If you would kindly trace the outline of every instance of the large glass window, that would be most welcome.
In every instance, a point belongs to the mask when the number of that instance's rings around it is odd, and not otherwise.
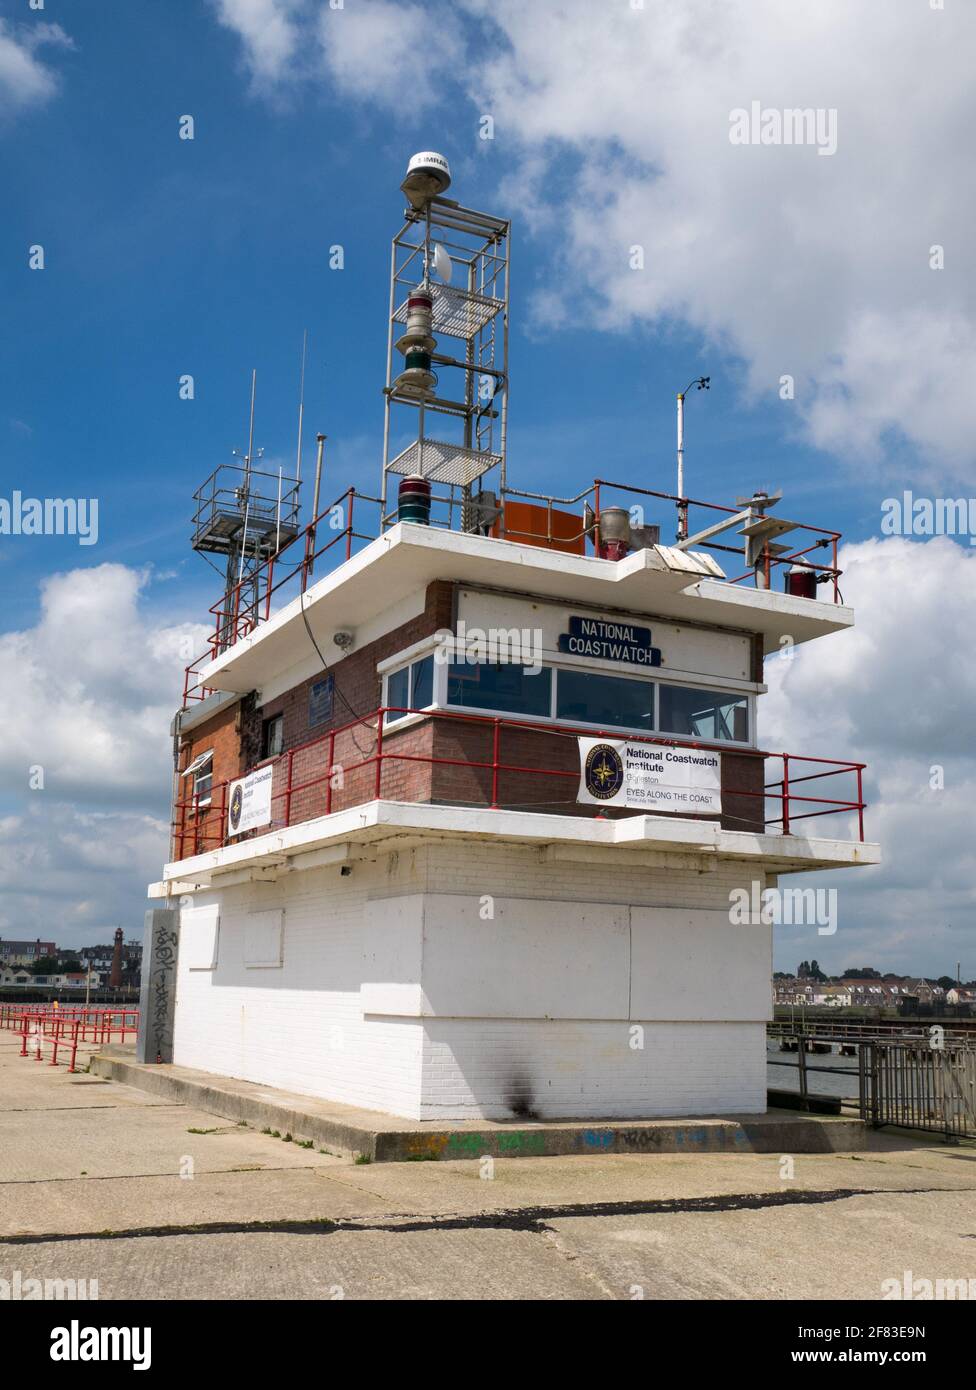
[[[411,706],[415,709],[423,709],[429,707],[434,701],[433,679],[434,675],[434,661],[431,655],[411,665]]]
[[[660,732],[712,741],[748,742],[748,698],[743,695],[692,688],[662,685],[660,687]]]
[[[654,726],[654,683],[650,681],[617,677],[579,670],[560,669],[557,676],[557,716],[562,719],[605,727],[616,727],[652,731]]]
[[[405,667],[393,673],[388,677],[386,702],[387,706],[392,707],[386,718],[387,722],[391,723],[398,719],[405,717],[401,711],[409,706],[409,667]]]
[[[552,673],[550,668],[530,668],[510,663],[486,664],[453,663],[448,671],[447,704],[524,715],[549,717],[551,712],[551,691]]]
[[[433,656],[427,656],[389,675],[387,682],[387,692],[386,705],[392,709],[386,716],[386,723],[391,724],[406,717],[409,710],[425,709],[434,703],[433,685],[434,669]]]

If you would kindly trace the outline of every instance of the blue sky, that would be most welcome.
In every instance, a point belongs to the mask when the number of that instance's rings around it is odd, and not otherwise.
[[[528,320],[528,294],[547,279],[554,231],[533,238],[497,185],[509,168],[506,143],[480,140],[475,109],[460,93],[435,118],[367,108],[321,85],[272,106],[252,96],[236,40],[204,5],[168,6],[107,0],[64,8],[49,0],[44,13],[69,31],[75,48],[58,55],[61,95],[3,130],[10,213],[0,234],[11,324],[3,349],[7,470],[38,494],[100,497],[100,559],[180,571],[168,592],[211,594],[207,570],[186,545],[192,490],[245,439],[250,371],[258,371],[257,438],[270,457],[293,458],[301,338],[311,332],[305,419],[330,435],[329,465],[336,492],[350,483],[375,492],[380,458],[389,236],[399,226],[402,169],[413,148],[443,146],[454,165],[456,195],[473,206],[511,213],[514,220],[510,469],[516,486],[580,488],[601,471],[670,491],[674,482],[674,392],[698,373],[711,373],[712,392],[689,403],[688,482],[704,497],[721,498],[763,482],[804,494],[815,477],[815,520],[864,535],[877,527],[876,498],[852,495],[829,454],[790,440],[793,413],[772,389],[751,407],[740,399],[741,365],[677,324],[595,334],[583,314],[561,331],[542,331]],[[6,613],[22,618],[46,569],[76,561],[74,541],[6,540],[7,561],[0,571]],[[44,273],[27,270],[26,246],[41,243],[46,251]],[[179,376],[194,375],[195,400],[178,399]],[[178,139],[179,117],[194,115],[195,139]],[[329,246],[344,247],[345,269],[329,270]]]
[[[934,808],[919,807],[931,764],[952,758],[960,793],[976,776],[967,750],[944,751],[939,711],[966,707],[972,664],[926,656],[933,707],[916,748],[893,690],[908,639],[880,621],[892,587],[914,593],[903,617],[924,644],[945,615],[917,586],[918,567],[973,596],[969,540],[899,542],[872,568],[883,499],[907,487],[931,497],[972,491],[968,370],[975,362],[970,202],[956,165],[974,102],[961,53],[972,36],[972,19],[897,0],[854,7],[826,0],[816,21],[774,1],[602,7],[575,3],[420,5],[318,0],[49,0],[0,4],[0,132],[6,191],[0,246],[5,306],[0,385],[4,493],[99,498],[99,545],[85,549],[72,538],[0,538],[0,634],[20,669],[7,695],[25,706],[59,683],[62,694],[21,739],[0,799],[18,903],[0,933],[20,936],[63,921],[65,940],[95,939],[120,916],[138,926],[153,830],[166,815],[165,725],[179,698],[179,662],[165,660],[122,698],[111,687],[112,639],[132,644],[205,619],[217,578],[188,547],[192,490],[246,440],[249,373],[258,370],[256,441],[275,462],[294,458],[300,342],[307,327],[306,467],[317,428],[329,434],[326,498],[350,484],[372,493],[379,483],[389,239],[399,225],[402,169],[414,149],[442,149],[454,169],[452,197],[514,218],[509,480],[521,487],[576,492],[597,475],[674,488],[674,391],[703,371],[713,386],[688,404],[688,491],[723,502],[758,485],[783,487],[786,513],[841,530],[861,547],[856,590],[868,664],[852,675],[844,655],[803,656],[806,672],[770,696],[770,730],[825,756],[866,756],[890,776],[870,784],[905,846],[929,839],[948,856],[937,906],[917,864],[908,907],[896,864],[886,894],[852,888],[851,956],[941,974],[959,935],[928,946],[919,933],[919,906],[973,923],[973,898]],[[45,580],[107,565],[103,666],[73,685],[63,668],[24,676],[28,652],[53,644],[71,667],[56,621],[38,645]],[[60,738],[46,739],[44,720],[63,723],[74,699],[91,714],[114,709],[130,733],[162,725],[152,779],[100,778],[89,767],[58,778]],[[730,148],[727,112],[752,100],[838,110],[838,151]],[[53,851],[116,832],[141,846],[126,871],[78,860],[85,910],[78,912],[69,881],[48,891],[24,872]],[[45,811],[23,791],[23,758],[50,768]],[[97,625],[101,590],[66,578],[55,595],[91,594],[84,623]],[[832,954],[784,933],[786,958]],[[912,83],[916,65],[939,64],[939,89]],[[928,268],[931,244],[946,243],[946,271]],[[797,399],[780,399],[781,374],[796,374]],[[646,271],[628,268],[632,244],[645,246]],[[45,269],[28,269],[28,246],[44,246]],[[194,375],[195,399],[178,398],[182,374]],[[329,246],[343,245],[344,270],[329,269]],[[194,140],[178,139],[183,114],[194,117]],[[493,140],[479,138],[486,110],[496,120]]]

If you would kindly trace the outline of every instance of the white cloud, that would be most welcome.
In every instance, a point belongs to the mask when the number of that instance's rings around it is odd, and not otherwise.
[[[214,0],[220,22],[240,36],[255,86],[266,95],[280,96],[288,85],[307,78],[325,79],[339,92],[383,107],[406,106],[416,111],[435,100],[435,80],[464,59],[457,22],[449,9],[401,0],[352,0],[335,7],[326,0]]]
[[[127,935],[137,934],[142,925],[139,911],[147,882],[159,877],[159,867],[167,852],[168,824],[161,819],[138,813],[86,813],[64,804],[36,799],[22,813],[0,819],[0,875],[5,887],[0,907],[0,936],[17,939],[48,938],[69,947],[110,941],[115,925],[122,925]]]
[[[468,0],[419,6],[379,0],[348,0],[341,11],[320,0],[221,0],[258,68],[262,58],[247,12],[271,13],[298,33],[291,65],[276,68],[279,79],[324,76],[355,97],[406,110],[461,82],[474,104],[468,131],[444,142],[448,156],[462,156],[476,137],[476,112],[495,117],[495,153],[504,152],[512,168],[500,201],[540,236],[547,229],[549,277],[541,286],[537,312],[551,326],[566,312],[608,329],[682,321],[742,362],[746,393],[774,401],[781,374],[796,378],[796,416],[813,442],[849,457],[853,467],[881,466],[883,447],[902,438],[919,451],[924,467],[964,476],[976,427],[976,396],[964,386],[976,370],[976,279],[967,250],[976,202],[968,155],[976,104],[970,57],[976,46],[976,5],[935,10],[921,0],[822,0],[806,7],[769,0],[646,0],[642,7],[577,0]],[[755,102],[772,109],[819,108],[837,113],[837,152],[827,158],[806,146],[733,146],[729,113]],[[627,256],[632,245],[644,247],[645,270],[630,270]],[[945,247],[945,270],[928,268],[933,245]],[[324,62],[304,61],[321,43]]]
[[[7,788],[28,791],[30,767],[43,768],[44,789],[28,795],[59,800],[69,798],[95,803],[126,801],[164,806],[170,786],[171,753],[167,730],[181,696],[181,668],[206,645],[206,629],[200,624],[152,627],[139,605],[150,575],[121,565],[105,564],[54,575],[42,585],[40,621],[32,628],[0,635],[0,706],[5,710],[4,737],[0,744],[0,773]]]
[[[976,801],[976,745],[971,734],[976,703],[976,649],[969,639],[976,589],[976,553],[943,538],[922,542],[893,538],[845,547],[840,556],[844,597],[856,610],[856,627],[796,649],[793,661],[771,656],[765,665],[769,692],[760,702],[760,740],[764,748],[866,762],[867,839],[881,842],[884,861],[881,867],[832,872],[816,878],[817,885],[838,888],[839,928],[835,937],[818,937],[814,929],[777,928],[783,969],[813,955],[831,971],[864,964],[899,970],[954,974],[959,959],[965,976],[976,974],[976,849],[972,834],[972,808]],[[807,820],[794,828],[815,835],[826,821]],[[932,789],[933,769],[943,769],[944,790]],[[840,784],[823,795],[846,795]]]
[[[337,11],[322,6],[318,32],[327,71],[340,91],[381,105],[422,109],[436,99],[436,84],[448,70],[466,60],[456,22],[449,9],[392,0],[350,0],[349,6]]]
[[[39,59],[38,52],[43,47],[73,47],[73,42],[59,25],[40,22],[25,23],[15,27],[0,18],[0,113],[6,114],[28,106],[43,103],[57,91],[58,81],[56,74]]]
[[[559,173],[568,197],[550,180],[525,185],[545,201],[554,197],[568,227],[565,298],[576,300],[580,280],[595,292],[608,326],[678,317],[744,360],[749,391],[773,399],[781,373],[797,378],[797,401],[815,443],[875,458],[888,430],[900,432],[938,465],[968,466],[976,416],[973,393],[959,387],[976,368],[976,280],[963,252],[976,207],[973,182],[961,177],[976,101],[967,59],[976,41],[976,9],[956,6],[951,15],[908,0],[822,0],[817,6],[785,6],[778,0],[647,1],[642,9],[596,7],[584,0],[553,6],[471,0],[471,7],[496,20],[510,46],[476,77],[482,107],[495,113],[497,139],[512,137],[534,156],[547,149],[549,173]],[[838,153],[822,158],[813,147],[733,146],[728,139],[730,111],[758,100],[763,107],[836,109]],[[644,245],[646,270],[630,271],[625,258],[631,244]],[[929,247],[945,246],[946,270],[929,269]],[[578,170],[568,181],[561,163],[569,156]],[[939,72],[938,84],[918,81],[922,71]]]
[[[51,937],[68,946],[110,940],[110,929],[120,923],[128,933],[139,928],[146,884],[157,877],[167,854],[172,755],[169,725],[179,701],[183,666],[205,646],[206,630],[200,623],[180,627],[153,623],[147,602],[151,574],[114,563],[53,575],[42,585],[40,617],[34,627],[0,635],[0,707],[4,712],[4,736],[0,744],[0,781],[14,809],[0,820],[0,880],[5,886],[0,911],[0,935],[18,938]],[[43,788],[30,789],[30,768],[43,768]]]
[[[298,51],[297,13],[303,8],[303,0],[213,0],[220,23],[238,33],[244,43],[248,63],[257,86],[276,83],[285,76],[289,65],[295,58]]]

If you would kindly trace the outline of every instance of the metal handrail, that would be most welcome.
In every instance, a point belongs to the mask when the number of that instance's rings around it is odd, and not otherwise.
[[[198,669],[270,617],[272,596],[298,577],[302,594],[307,588],[315,561],[345,539],[344,561],[351,559],[354,541],[371,542],[377,536],[353,526],[353,510],[356,500],[381,506],[379,532],[389,519],[382,515],[382,500],[349,487],[251,574],[218,600],[209,610],[215,619],[215,628],[207,650],[187,665],[184,684],[184,709],[191,701],[204,699],[213,690],[199,685]],[[575,495],[564,497],[505,487],[501,497],[524,498],[546,504],[548,516],[546,537],[507,526],[499,539],[518,542],[523,540],[556,548],[597,536],[601,509],[605,508],[607,489],[675,504],[675,508],[696,508],[733,516],[737,508],[625,483],[598,478]],[[786,555],[767,555],[765,568],[767,585],[773,569],[795,565],[815,571],[819,578],[832,582],[834,603],[840,603],[838,556],[840,532],[802,522],[797,528],[814,533],[819,539]],[[569,536],[555,536],[552,524],[553,507],[577,507],[592,500],[594,524],[588,525],[581,515],[580,532]],[[323,546],[316,549],[316,535],[326,518],[348,503],[348,522]],[[453,529],[456,498],[434,494],[432,503],[447,507],[447,528]],[[699,548],[740,555],[742,549],[706,539]],[[831,546],[831,564],[819,563],[809,558],[811,552],[824,546]],[[240,614],[245,589],[256,585],[257,598],[245,615]],[[292,546],[301,555],[284,574],[280,573],[283,558]],[[754,576],[750,569],[725,581],[736,585]],[[432,525],[444,524],[434,519]]]
[[[317,818],[314,814],[291,819],[295,795],[326,784],[325,807],[319,814],[332,814],[336,739],[361,727],[374,736],[374,748],[361,753],[359,762],[341,764],[344,775],[375,767],[371,799],[382,799],[384,766],[398,762],[415,762],[438,766],[462,766],[491,772],[491,799],[484,802],[486,808],[499,809],[498,791],[499,777],[505,773],[579,780],[579,771],[501,761],[501,734],[506,730],[530,731],[543,736],[620,738],[620,731],[475,714],[462,711],[383,706],[293,747],[272,761],[286,770],[285,785],[272,794],[272,803],[284,801],[283,817],[274,823],[274,829]],[[828,775],[855,774],[857,785],[857,799],[834,799],[796,794],[787,777],[756,790],[731,788],[731,796],[778,801],[782,814],[770,819],[763,812],[763,826],[782,825],[782,833],[787,836],[791,823],[807,817],[857,811],[859,841],[863,843],[865,803],[862,796],[862,777],[866,764],[779,753],[661,735],[626,735],[628,741],[736,754],[765,760],[772,757],[795,761],[830,764]],[[492,758],[454,758],[392,750],[386,742],[400,731],[389,723],[389,714],[478,725],[492,730]],[[230,841],[226,831],[229,786],[236,778],[212,784],[205,803],[196,792],[175,801],[171,830],[182,859],[189,841],[192,853]],[[296,782],[294,763],[297,754],[327,744],[329,754],[323,774]],[[796,803],[813,804],[827,809],[795,812]],[[632,814],[647,814],[636,808]],[[216,815],[216,830],[210,829]]]

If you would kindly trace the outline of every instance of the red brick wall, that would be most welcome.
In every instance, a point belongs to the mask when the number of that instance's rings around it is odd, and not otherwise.
[[[333,728],[347,724],[358,715],[369,715],[381,705],[383,680],[376,670],[377,664],[441,629],[453,629],[454,584],[448,581],[436,581],[428,586],[424,611],[413,619],[349,655],[335,669],[336,689],[333,700],[333,717],[314,727],[309,727],[309,693],[312,685],[324,677],[321,672],[261,707],[253,706],[245,711],[244,741],[247,765],[252,766],[260,760],[263,722],[280,713],[284,715],[284,752],[318,738]]]
[[[311,686],[324,677],[322,671],[259,708],[251,697],[242,701],[242,747],[244,767],[250,769],[261,761],[264,722],[283,714],[283,755],[276,760],[272,786],[272,825],[250,833],[261,834],[276,827],[296,823],[375,799],[376,789],[376,735],[374,711],[382,704],[382,678],[377,672],[377,664],[442,629],[454,628],[454,583],[438,580],[428,586],[424,610],[420,615],[349,655],[336,667],[332,717],[315,726],[309,726],[309,698]],[[381,796],[387,800],[430,801],[430,762],[407,760],[430,757],[433,731],[426,723],[384,732],[384,753],[401,753],[403,761],[384,760]],[[287,796],[289,762],[291,766],[291,797]],[[333,747],[329,733],[339,728]]]
[[[219,784],[240,777],[244,769],[240,734],[241,702],[235,702],[221,708],[213,717],[187,733],[180,741],[176,773],[182,772],[201,752],[213,749],[213,796],[210,807],[196,815],[186,806],[179,804],[191,802],[194,778],[177,776],[174,799],[173,854],[176,859],[217,847],[222,841],[225,825],[223,812],[224,794]]]
[[[601,807],[576,803],[579,774],[579,757],[576,736],[529,729],[500,728],[498,761],[513,771],[500,771],[497,778],[497,802],[500,807],[587,816],[600,814]],[[434,767],[430,800],[447,803],[492,804],[493,768],[470,764],[490,764],[493,759],[493,727],[444,717],[436,719],[433,746],[437,759],[465,759],[469,765],[457,766],[441,763]],[[723,829],[762,830],[763,823],[764,758],[752,755],[722,751]],[[633,814],[608,808],[603,813],[610,816]],[[545,775],[557,771],[561,776]]]
[[[454,583],[438,580],[428,587],[423,613],[344,659],[336,668],[332,718],[309,728],[309,688],[323,676],[319,673],[260,708],[251,694],[190,733],[180,746],[180,768],[206,748],[214,748],[214,784],[237,777],[261,763],[263,722],[282,713],[284,754],[275,761],[272,791],[272,823],[251,835],[369,802],[377,795],[375,711],[382,700],[382,679],[375,669],[380,662],[454,622]],[[576,737],[529,729],[501,729],[498,760],[514,770],[500,772],[492,784],[493,727],[463,720],[442,717],[384,730],[380,797],[393,801],[490,806],[494,789],[498,806],[576,815],[597,815],[601,808],[576,803],[579,767]],[[764,823],[764,758],[726,751],[722,753],[723,828],[761,831]],[[193,853],[221,842],[224,833],[223,796],[217,791],[210,812],[185,822],[184,853]],[[761,643],[752,654],[761,679]],[[609,816],[631,814],[607,809]],[[177,795],[190,790],[182,783]]]

